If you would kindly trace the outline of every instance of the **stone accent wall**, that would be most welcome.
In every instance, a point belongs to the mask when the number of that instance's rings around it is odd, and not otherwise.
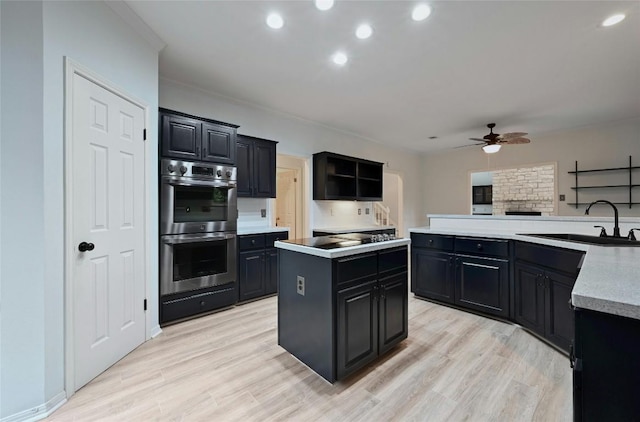
[[[554,176],[555,172],[554,165],[543,165],[545,166],[527,167],[499,170],[493,171],[493,187],[492,198],[494,215],[504,215],[506,211],[540,211],[543,216],[555,215],[554,190]]]

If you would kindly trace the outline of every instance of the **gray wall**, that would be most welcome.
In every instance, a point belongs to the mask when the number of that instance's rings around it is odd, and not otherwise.
[[[2,22],[2,141],[0,148],[2,238],[0,251],[2,263],[0,286],[2,305],[0,364],[2,371],[0,382],[0,419],[44,404],[64,391],[64,138],[64,56],[68,57],[110,81],[117,87],[146,103],[150,108],[148,131],[150,162],[157,161],[157,113],[158,53],[103,2],[13,2],[1,1],[0,5]],[[157,260],[151,260],[147,277],[157,282]],[[157,208],[157,190],[151,189],[153,193],[148,202],[150,211]],[[157,227],[157,213],[149,211],[149,227]],[[156,167],[146,169],[150,181],[156,180]],[[157,236],[152,236],[150,250],[157,252]],[[149,304],[157,304],[157,286],[154,297],[149,297]],[[157,326],[157,306],[151,310]]]
[[[422,180],[423,184],[423,205],[426,213],[437,214],[469,214],[470,194],[470,171],[485,171],[522,165],[557,162],[557,172],[558,194],[566,194],[566,202],[557,202],[559,215],[583,215],[585,207],[581,207],[577,210],[566,203],[575,201],[574,191],[570,188],[575,184],[574,176],[567,173],[575,168],[576,159],[581,169],[620,167],[628,165],[628,157],[632,155],[636,166],[640,165],[640,117],[599,126],[531,136],[531,143],[526,145],[506,145],[498,153],[490,155],[483,153],[479,146],[426,155],[423,160]],[[580,184],[607,184],[615,179],[619,183],[627,183],[629,174],[617,173],[585,176],[580,178]],[[594,192],[580,192],[580,201],[599,199],[615,199],[625,195],[623,190],[603,190]],[[632,209],[619,205],[620,216],[640,216],[640,206],[636,205]],[[609,207],[592,208],[592,215],[611,216],[612,212]],[[635,202],[640,202],[640,190],[634,189]],[[633,183],[639,183],[640,173],[635,170]]]
[[[421,200],[423,193],[420,177],[421,159],[419,155],[397,149],[389,148],[322,125],[260,108],[253,105],[232,100],[201,91],[192,87],[160,78],[160,106],[167,108],[240,125],[238,133],[280,141],[277,147],[278,153],[304,157],[309,157],[316,152],[329,151],[386,163],[385,169],[394,171],[401,175],[404,182],[404,227],[412,227],[424,224],[425,220]],[[310,222],[314,224],[314,212],[319,213],[320,207],[312,204]],[[307,180],[310,193],[311,180]]]

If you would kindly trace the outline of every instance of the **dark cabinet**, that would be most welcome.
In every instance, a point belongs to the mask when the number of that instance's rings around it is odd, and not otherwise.
[[[382,201],[383,173],[383,164],[371,161],[328,152],[322,152],[313,155],[313,200],[345,200]]]
[[[453,281],[454,269],[454,255],[450,253],[433,251],[424,248],[414,247],[412,250],[412,263],[411,290],[417,295],[449,303],[454,303],[454,285]]]
[[[236,165],[236,131],[239,126],[203,118],[165,109],[160,109],[161,153],[163,157],[195,161],[203,161],[229,165]]]
[[[462,306],[489,314],[505,317],[509,317],[509,264],[508,260],[462,255],[457,255],[456,262],[455,303]]]
[[[474,205],[488,204],[492,204],[492,185],[484,185],[480,186],[472,186],[472,197],[473,201],[472,201]]]
[[[335,260],[335,272],[338,283],[347,287],[339,289],[336,294],[336,322],[337,379],[340,379],[365,365],[394,346],[407,337],[408,327],[407,248],[402,248]]]
[[[339,380],[349,373],[371,361],[378,355],[378,284],[375,280],[351,288],[338,291],[336,300],[337,320],[337,376]]]
[[[516,242],[515,247],[516,262],[514,268],[514,296],[515,320],[521,325],[534,331],[567,352],[574,337],[574,313],[570,305],[571,293],[577,277],[581,260],[584,253],[553,247],[522,242]]]
[[[239,293],[239,302],[258,298],[276,293],[277,289],[278,254],[277,249],[273,247],[273,243],[278,240],[286,240],[288,237],[288,231],[263,234],[247,235],[239,236],[238,271]]]
[[[570,357],[573,370],[573,391],[574,421],[637,421],[640,414],[640,361],[637,354],[640,349],[640,320],[578,308],[575,312],[575,338],[574,353]]]
[[[504,240],[449,236],[429,234],[412,233],[412,267],[411,288],[416,295],[452,304],[498,316],[508,317],[510,312],[509,259],[509,242]]]
[[[237,156],[238,197],[260,197],[267,198],[276,196],[276,146],[277,142],[244,135],[238,135],[236,144]]]

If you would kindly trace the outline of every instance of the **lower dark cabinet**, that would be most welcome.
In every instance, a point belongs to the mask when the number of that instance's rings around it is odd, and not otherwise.
[[[408,336],[408,298],[407,273],[403,272],[380,280],[379,320],[379,327],[378,348],[379,354],[383,354]]]
[[[337,337],[336,341],[337,351],[337,378],[339,379],[370,362],[378,355],[378,299],[377,294],[378,286],[377,279],[373,281],[354,287],[338,291],[336,300],[337,304]]]
[[[454,254],[443,252],[436,252],[423,248],[414,247],[412,250],[412,266],[411,289],[417,295],[449,303],[454,303],[454,285],[453,281],[454,269]]]
[[[547,270],[546,272],[547,282],[546,288],[545,337],[561,348],[568,351],[575,334],[574,312],[570,304],[571,298],[571,293],[576,279],[565,275]]]
[[[578,308],[575,312],[575,336],[574,353],[570,357],[573,370],[573,391],[574,421],[638,421],[640,416],[640,360],[637,355],[640,348],[640,320]]]
[[[542,275],[537,267],[517,262],[515,265],[514,289],[515,299],[514,307],[515,313],[515,321],[524,327],[536,332],[541,335],[544,335],[545,324],[544,321],[544,289],[540,280]]]
[[[277,249],[273,247],[273,243],[278,240],[284,240],[288,238],[288,232],[273,232],[273,233],[239,236],[238,271],[238,281],[239,285],[238,292],[240,302],[258,298],[276,293],[278,280],[278,253]]]
[[[509,317],[509,262],[505,260],[466,256],[456,256],[456,265],[455,303],[468,308],[503,317]]]
[[[263,296],[266,294],[265,275],[265,253],[262,249],[257,251],[239,252],[239,300],[243,301]]]

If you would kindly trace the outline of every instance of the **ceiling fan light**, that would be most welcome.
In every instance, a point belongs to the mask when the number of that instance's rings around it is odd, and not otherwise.
[[[497,152],[501,149],[501,145],[497,144],[489,144],[482,147],[483,151],[488,154],[492,154]]]

